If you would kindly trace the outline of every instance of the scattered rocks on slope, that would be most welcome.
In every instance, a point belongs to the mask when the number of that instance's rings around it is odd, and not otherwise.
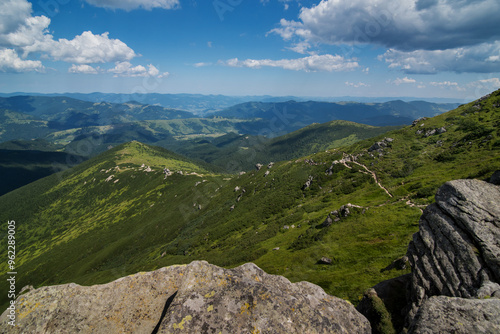
[[[331,265],[332,263],[332,259],[331,259],[327,257],[321,257],[321,259],[317,262],[318,264]]]
[[[436,203],[428,206],[425,210],[420,220],[420,228],[418,233],[414,234],[413,239],[409,246],[407,255],[412,266],[412,278],[410,292],[410,301],[408,317],[410,323],[417,311],[429,297],[440,295],[465,298],[483,298],[500,294],[500,222],[500,187],[483,181],[475,180],[456,180],[444,184],[438,191],[436,195]]]
[[[380,153],[394,141],[394,139],[392,138],[384,138],[383,140],[375,143],[368,149],[369,152],[376,151]]]
[[[330,213],[325,220],[320,226],[322,228],[328,227],[332,225],[333,224],[333,220],[330,215]]]
[[[263,165],[259,163],[258,162],[255,166],[257,170],[260,170],[263,166]]]
[[[313,176],[309,176],[308,180],[306,182],[302,187],[302,190],[305,190],[309,188],[312,184],[313,180]]]
[[[45,287],[31,291],[19,297],[17,307],[18,316],[16,327],[8,329],[10,333],[152,333],[156,327],[159,333],[174,333],[180,329],[187,333],[365,333],[371,333],[370,323],[346,301],[326,294],[320,287],[307,282],[291,283],[284,277],[269,275],[253,264],[249,263],[233,269],[224,269],[199,260],[188,265],[166,267],[156,271],[128,276],[108,284],[86,287],[73,284]],[[0,331],[6,331],[7,321],[1,321]]]
[[[425,117],[421,117],[423,118],[419,118],[413,121],[411,125],[412,127],[416,126],[419,122],[428,119]]]

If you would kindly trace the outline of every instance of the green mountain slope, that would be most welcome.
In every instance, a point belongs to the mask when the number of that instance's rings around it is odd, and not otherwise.
[[[67,282],[86,284],[104,282],[136,272],[201,259],[223,266],[234,266],[251,260],[270,273],[282,274],[294,281],[307,280],[320,285],[329,293],[356,302],[366,287],[408,271],[382,270],[406,253],[407,244],[416,230],[421,207],[432,202],[434,193],[443,182],[459,178],[485,178],[500,167],[500,140],[498,131],[500,123],[500,90],[483,99],[463,106],[455,110],[372,139],[363,140],[349,146],[325,151],[295,160],[286,161],[238,176],[216,175],[210,168],[164,150],[136,143],[119,146],[68,171],[50,176],[0,197],[1,238],[6,241],[6,220],[15,220],[17,228],[17,288],[30,284],[37,286]],[[172,171],[183,170],[183,175],[175,173],[165,179],[162,171],[165,166]],[[1,271],[6,272],[6,251],[0,257]],[[317,263],[323,257],[331,258],[330,266]],[[0,281],[0,289],[7,289],[4,275]],[[339,219],[333,212],[340,211]]]
[[[257,163],[295,159],[309,154],[352,144],[360,140],[373,137],[387,132],[398,127],[376,127],[345,121],[333,121],[321,124],[314,124],[288,134],[270,139],[260,136],[238,135],[234,133],[213,139],[207,138],[194,140],[177,144],[169,142],[163,146],[189,157],[200,159],[218,166],[229,172],[247,171],[254,168]]]

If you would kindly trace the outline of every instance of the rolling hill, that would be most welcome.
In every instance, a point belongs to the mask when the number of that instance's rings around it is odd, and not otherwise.
[[[98,126],[107,126],[145,120],[157,120],[191,118],[196,117],[191,113],[179,110],[165,108],[158,106],[140,104],[136,102],[132,102],[117,104],[103,102],[95,103],[64,97],[28,96],[14,96],[6,98],[0,98],[0,118],[3,122],[0,134],[0,141],[6,141],[14,139],[28,139],[39,138],[55,131]]]
[[[186,156],[202,160],[218,166],[231,173],[253,169],[256,164],[268,161],[280,161],[294,159],[314,153],[355,143],[360,140],[370,138],[384,133],[399,127],[377,127],[345,121],[333,121],[321,124],[314,124],[288,134],[270,139],[263,136],[251,136],[232,133],[216,138],[205,138],[182,142],[156,143],[161,146],[175,151]]]
[[[207,164],[202,164],[165,150],[134,142],[116,147],[69,170],[42,179],[0,197],[0,221],[16,220],[16,250],[17,289],[29,284],[36,286],[72,282],[83,284],[101,283],[136,272],[202,259],[218,265],[231,267],[251,260],[269,273],[284,275],[293,281],[306,280],[320,285],[329,293],[356,303],[364,290],[378,282],[408,272],[383,269],[405,254],[408,242],[416,229],[422,206],[431,203],[436,189],[445,181],[461,178],[486,178],[500,167],[500,140],[498,131],[500,122],[500,90],[488,96],[444,114],[424,120],[375,138],[360,141],[350,145],[267,166],[267,160],[261,169],[237,176],[220,174]],[[1,272],[6,272],[6,252],[0,258]],[[6,227],[2,224],[1,239],[7,239]],[[6,289],[6,279],[2,277],[0,288]],[[163,168],[168,168],[172,173],[165,177]]]

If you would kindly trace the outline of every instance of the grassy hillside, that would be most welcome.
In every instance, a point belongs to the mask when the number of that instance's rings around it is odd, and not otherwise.
[[[383,269],[405,254],[411,235],[417,230],[421,207],[432,202],[435,191],[445,181],[461,178],[485,178],[500,167],[500,90],[487,98],[462,106],[458,109],[372,139],[363,140],[345,147],[324,151],[301,158],[277,163],[269,169],[266,165],[261,169],[236,176],[220,175],[190,160],[161,149],[133,143],[117,147],[68,171],[48,177],[0,197],[0,221],[16,220],[18,289],[29,283],[36,286],[69,282],[84,284],[102,283],[131,273],[201,259],[229,268],[251,260],[270,273],[285,275],[293,281],[307,280],[320,285],[328,292],[356,303],[364,290],[378,282],[408,272]],[[349,204],[349,213],[324,224],[328,214]],[[165,179],[161,171],[165,166],[172,171],[183,170],[183,175],[175,173]],[[0,259],[1,272],[6,272],[6,251]],[[331,258],[331,265],[317,263],[323,257]],[[6,240],[6,224],[2,224],[1,239]],[[0,289],[6,290],[6,279],[1,277]]]
[[[254,168],[255,164],[272,161],[281,161],[295,159],[309,154],[352,144],[360,140],[373,137],[387,132],[398,127],[376,127],[345,121],[333,121],[321,124],[313,124],[297,131],[271,139],[261,136],[238,135],[234,133],[212,139],[206,138],[180,143],[167,143],[163,146],[190,157],[200,159],[218,166],[229,172],[247,171]]]

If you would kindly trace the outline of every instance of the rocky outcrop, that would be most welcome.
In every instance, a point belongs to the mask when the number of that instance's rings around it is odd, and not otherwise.
[[[347,302],[327,294],[319,287],[308,282],[291,283],[284,277],[267,274],[251,262],[234,269],[224,269],[199,260],[188,265],[167,267],[151,272],[132,275],[107,284],[87,287],[71,284],[39,288],[20,296],[17,301],[17,327],[9,328],[5,320],[6,312],[2,316],[0,332],[19,333],[187,333],[371,333],[369,322]]]
[[[419,310],[412,325],[409,329],[408,334],[448,333],[464,334],[477,333],[500,333],[500,299],[489,299],[485,300],[477,299],[467,299],[454,297],[438,296],[430,298]]]
[[[412,275],[410,287],[410,304],[408,308],[408,324],[412,321],[421,307],[429,309],[439,309],[436,305],[426,305],[426,301],[433,296],[441,296],[468,298],[500,297],[500,186],[477,180],[457,180],[445,183],[436,193],[436,203],[427,207],[420,220],[420,227],[409,246],[407,255],[412,266]],[[442,309],[447,305],[441,305]]]

